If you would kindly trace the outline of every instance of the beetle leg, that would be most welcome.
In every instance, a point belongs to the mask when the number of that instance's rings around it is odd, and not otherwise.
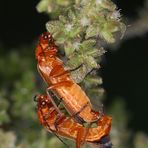
[[[62,140],[64,139],[61,139],[57,133],[58,132],[53,131],[48,123],[46,119],[48,118],[43,114],[42,110],[41,113],[46,124],[46,125],[51,132],[64,144],[67,148],[71,148]]]
[[[86,103],[78,112],[70,116],[67,120],[71,120],[69,119],[74,118],[76,121],[77,122],[80,124],[84,124],[86,122],[83,120],[84,119],[79,116],[79,115],[83,110],[86,106],[87,108],[88,103]]]
[[[59,107],[62,101],[62,98],[60,98],[58,103],[57,106]]]
[[[84,119],[79,116],[80,113],[87,107],[88,103],[86,103],[78,112],[71,116],[71,117],[75,117],[74,118],[78,123],[83,124],[85,123]]]
[[[76,140],[76,144],[77,148],[80,148],[82,144],[83,145],[85,142],[85,140],[89,131],[89,130],[93,123],[89,123],[87,127],[88,128],[80,128],[78,131]],[[85,130],[84,131],[84,129],[85,129]]]
[[[63,100],[63,99],[57,96],[55,92],[51,91],[49,91],[50,96],[52,96],[52,99],[58,99],[58,102],[56,103],[58,107],[59,107],[61,103]],[[60,110],[61,110],[61,109],[60,108]]]
[[[71,86],[72,84],[72,82],[70,81],[64,81],[62,82],[56,83],[51,85],[51,86],[46,89],[46,92],[49,98],[51,98],[51,96],[49,92],[49,90],[57,88],[63,86]],[[57,112],[61,115],[62,115],[62,113],[58,107],[53,99],[51,99],[51,101]]]
[[[79,116],[79,115],[88,105],[88,103],[86,103],[79,111],[72,116],[73,117],[75,118],[77,122],[81,124],[85,123],[84,119]]]
[[[62,115],[62,113],[58,107],[53,99],[51,99],[51,101],[57,112],[61,115]],[[48,98],[52,98],[51,97],[48,90],[49,90],[47,87],[46,91]]]
[[[81,146],[81,140],[83,136],[83,132],[84,132],[83,128],[79,128],[81,129],[78,129],[78,131],[76,139],[76,148],[80,148]]]
[[[54,77],[58,77],[66,74],[69,75],[71,74],[69,73],[75,71],[80,68],[83,64],[82,64],[77,67],[73,69],[71,69],[63,70],[63,67],[61,71],[64,71],[58,74],[56,72],[56,76],[55,74]],[[59,69],[58,68],[58,70],[59,70]]]
[[[73,69],[70,69],[66,70],[62,67],[60,66],[62,65],[56,65],[52,71],[51,70],[50,76],[54,77],[58,77],[66,74],[69,75],[71,75],[68,73],[76,70],[80,68],[83,64],[82,64],[77,67]]]
[[[67,70],[63,70],[65,69],[60,65],[58,65],[54,66],[54,67],[51,71],[49,76],[52,77],[56,77],[61,76],[65,74],[68,74],[69,76],[69,72]]]
[[[72,69],[67,69],[67,71],[72,72],[72,71],[76,71],[78,69],[83,66],[83,63],[78,66]]]
[[[61,88],[59,87],[65,86],[70,87],[73,83],[73,82],[66,80],[68,81],[64,81],[53,84],[49,87],[47,88],[48,90],[52,89]]]
[[[58,131],[58,125],[63,122],[63,120],[67,117],[63,114],[58,116],[57,115],[56,122],[55,120],[54,125],[57,131]]]

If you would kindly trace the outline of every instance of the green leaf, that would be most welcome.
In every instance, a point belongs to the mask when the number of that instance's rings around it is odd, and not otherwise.
[[[104,82],[102,82],[102,78],[94,75],[90,75],[85,78],[86,83],[89,83],[86,85],[92,85],[90,86],[95,85],[100,85]]]
[[[79,25],[71,25],[70,23],[69,24],[65,25],[65,27],[66,29],[64,30],[65,35],[67,36],[67,38],[72,39],[72,40],[78,36],[81,30],[81,29]],[[71,25],[71,26],[70,25]],[[69,26],[70,26],[70,27]]]
[[[125,24],[120,22],[121,35],[121,37],[122,39],[126,31],[126,25]]]
[[[74,56],[69,58],[69,59],[65,64],[68,69],[74,69],[81,65],[82,63],[83,65],[83,60],[82,55],[77,54],[75,55]]]
[[[99,29],[98,24],[92,24],[94,25],[90,25],[86,30],[86,34],[85,38],[88,39],[89,38],[97,35],[98,29],[98,27]]]
[[[75,14],[74,11],[70,10],[69,10],[68,14],[68,18],[71,20],[73,20],[73,21],[77,19]]]
[[[114,43],[115,41],[115,40],[112,33],[110,32],[103,31],[99,33],[99,36],[106,40],[108,43]]]
[[[48,6],[49,2],[48,0],[44,0],[40,1],[37,5],[36,8],[39,13],[46,11]]]
[[[74,71],[73,71],[70,73],[73,80],[77,83],[78,83],[82,82],[85,77],[92,69],[92,68],[85,64],[82,65],[77,69]]]
[[[66,56],[68,57],[76,50],[74,48],[66,47],[64,48]]]
[[[96,41],[92,39],[88,40],[86,40],[81,43],[80,45],[80,49],[84,50],[88,51],[86,50],[92,49],[93,49],[93,48],[96,43]]]
[[[102,56],[105,52],[106,51],[102,48],[98,49],[96,48],[92,48],[94,49],[89,49],[87,52],[88,57],[89,56],[96,57]]]
[[[88,66],[89,64],[89,67],[93,68],[97,68],[98,66],[98,65],[95,59],[91,56],[85,56],[84,59],[84,64],[85,62]]]
[[[59,21],[50,21],[46,23],[46,27],[48,31],[49,32],[53,34],[58,34],[56,33],[61,32],[61,28],[63,27],[62,23]]]
[[[0,111],[0,125],[2,125],[3,123],[7,123],[11,120],[10,119],[6,111],[7,110],[4,110]]]
[[[65,16],[61,15],[59,17],[59,22],[66,23],[67,23],[67,20]],[[58,24],[57,25],[58,27]]]
[[[66,6],[70,4],[69,3],[72,1],[68,0],[56,0],[57,4],[62,6]]]
[[[113,11],[116,9],[116,5],[110,0],[102,0],[102,4],[101,2],[100,7],[101,7],[108,10]]]

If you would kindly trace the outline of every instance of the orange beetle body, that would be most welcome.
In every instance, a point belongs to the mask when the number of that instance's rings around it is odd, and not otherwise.
[[[41,36],[38,44],[36,50],[36,57],[38,61],[38,70],[42,77],[47,83],[49,87],[48,90],[52,90],[59,97],[57,98],[62,98],[62,101],[66,109],[69,113],[72,116],[76,119],[78,119],[79,118],[82,122],[90,122],[90,123],[98,120],[99,113],[92,110],[92,106],[89,100],[89,99],[85,93],[78,84],[76,84],[72,78],[71,78],[69,73],[65,70],[63,66],[63,62],[57,57],[57,46],[56,46],[52,37],[51,34],[46,32]],[[56,109],[58,110],[57,106]]]
[[[98,126],[88,128],[84,127],[80,124],[74,121],[76,120],[72,119],[74,118],[68,117],[64,115],[60,121],[55,127],[55,123],[57,118],[59,115],[58,113],[51,102],[51,99],[53,99],[46,96],[48,95],[38,95],[38,101],[37,99],[38,104],[38,108],[37,111],[38,117],[42,125],[43,125],[49,130],[47,131],[53,132],[58,135],[67,138],[71,139],[76,140],[76,142],[77,148],[79,148],[81,147],[81,143],[85,141],[88,142],[98,142],[100,141],[102,137],[109,135],[109,134],[111,127],[111,122],[112,118],[108,116],[103,115],[97,122],[96,125]]]

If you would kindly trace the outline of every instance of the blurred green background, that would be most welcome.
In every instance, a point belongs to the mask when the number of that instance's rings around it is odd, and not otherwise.
[[[56,143],[56,148],[60,148],[65,147],[58,139],[51,134],[46,132],[46,130],[42,127],[37,119],[35,108],[36,108],[36,104],[33,100],[33,96],[38,93],[44,91],[45,85],[42,81],[36,69],[36,62],[34,54],[34,50],[36,45],[39,34],[45,31],[45,24],[49,19],[48,15],[38,13],[35,7],[39,1],[32,0],[24,1],[14,0],[16,1],[2,1],[0,7],[0,14],[1,18],[0,25],[0,148],[53,148]],[[115,148],[148,148],[148,119],[147,117],[148,111],[147,107],[148,103],[147,85],[148,81],[148,51],[147,47],[148,39],[148,27],[143,27],[142,24],[148,24],[148,6],[146,6],[146,0],[137,0],[123,1],[113,0],[121,9],[121,13],[127,25],[127,32],[122,40],[117,44],[107,46],[107,52],[103,58],[100,71],[103,79],[103,86],[106,92],[105,98],[103,101],[105,109],[108,114],[113,116],[113,125],[111,133],[111,138]],[[74,147],[71,141],[66,141],[73,147]],[[138,21],[139,25],[136,24]]]

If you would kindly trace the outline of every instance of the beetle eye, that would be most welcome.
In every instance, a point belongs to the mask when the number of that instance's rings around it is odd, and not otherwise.
[[[44,102],[43,100],[41,104],[43,105],[41,106],[43,106],[47,105],[46,104],[45,100]]]
[[[50,35],[49,33],[48,38],[51,38],[51,34]]]
[[[45,38],[43,39],[48,39],[48,36],[46,35],[42,36]]]

